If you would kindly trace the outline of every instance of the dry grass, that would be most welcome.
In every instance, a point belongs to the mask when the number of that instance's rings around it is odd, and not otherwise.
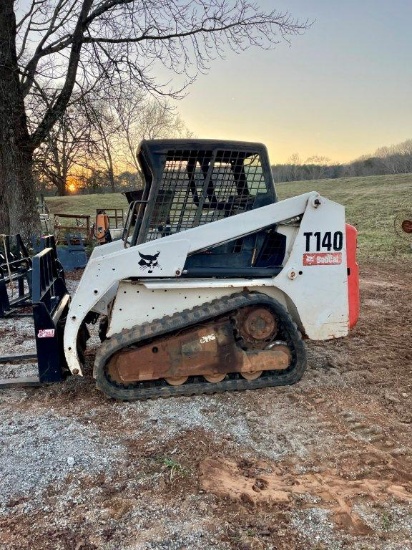
[[[312,181],[292,182],[277,185],[277,191],[280,199],[284,199],[313,190],[317,191],[326,197],[342,204],[346,207],[347,221],[357,227],[359,232],[359,258],[391,259],[395,256],[401,260],[411,258],[410,242],[399,237],[394,230],[394,220],[396,213],[403,209],[412,212],[412,173],[387,176],[375,176]],[[126,198],[120,193],[47,198],[47,203],[52,213],[81,214],[88,214],[94,220],[97,208],[123,208],[126,214],[128,206]]]
[[[125,215],[128,209],[128,204],[124,195],[120,193],[109,193],[107,194],[73,195],[62,197],[47,197],[46,202],[52,214],[64,213],[65,214],[90,215],[92,221],[95,218],[97,209],[106,209],[123,208]]]
[[[346,206],[347,221],[357,227],[359,234],[359,255],[361,259],[369,258],[390,259],[395,256],[400,258],[411,259],[411,248],[412,240],[402,239],[395,233],[394,220],[396,213],[403,209],[412,212],[412,173],[387,176],[375,176],[286,183],[277,185],[279,198],[283,199],[313,190],[317,191],[326,197]]]

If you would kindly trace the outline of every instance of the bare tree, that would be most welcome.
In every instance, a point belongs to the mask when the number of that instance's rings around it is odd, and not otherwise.
[[[143,139],[149,139],[189,137],[193,135],[186,126],[174,107],[162,98],[158,99],[148,98],[141,94],[132,94],[132,97],[121,97],[115,106],[114,109],[119,122],[119,132],[123,140],[123,145],[120,149],[126,152],[124,159],[126,163],[138,172],[140,169],[136,157],[138,143]]]
[[[160,64],[185,78],[180,88],[189,84],[200,70],[205,72],[214,56],[223,54],[225,46],[240,51],[252,45],[266,47],[305,30],[308,25],[295,20],[287,13],[272,12],[264,13],[247,0],[151,0],[144,2],[137,0],[32,0],[26,10],[17,11],[15,0],[1,0],[0,8],[0,232],[21,232],[28,236],[36,227],[35,192],[32,171],[33,153],[44,141],[53,127],[66,110],[73,92],[79,89],[86,89],[92,94],[95,86],[104,86],[109,93],[118,94],[124,81],[134,81],[142,88],[158,94],[176,94],[180,91],[158,81],[155,73]],[[36,87],[41,88],[44,78],[54,82],[51,104],[46,107],[38,124],[30,125],[30,114],[24,103]]]
[[[34,169],[40,179],[51,182],[55,187],[58,195],[63,196],[67,194],[67,186],[68,178],[74,169],[78,170],[79,167],[88,168],[91,159],[96,152],[98,147],[93,134],[93,128],[89,122],[82,98],[81,98],[71,104],[57,121],[46,137],[44,141],[34,153]]]
[[[289,167],[288,165],[288,167],[290,175],[289,174],[290,181],[295,181],[299,179],[299,173],[302,162],[298,153],[295,153],[291,155],[291,156],[288,160]]]
[[[89,99],[85,102],[87,117],[92,132],[95,151],[92,155],[93,162],[95,167],[99,167],[107,174],[107,181],[113,193],[115,190],[116,180],[115,176],[120,167],[126,167],[140,173],[140,168],[137,161],[137,145],[143,139],[151,139],[167,137],[188,137],[192,135],[175,109],[163,98],[155,99],[140,91],[132,89],[120,96],[116,102],[109,103],[103,99],[94,101]]]
[[[407,140],[403,142],[395,145],[378,148],[373,155],[380,160],[387,173],[405,173],[412,170],[412,140]]]
[[[121,126],[117,117],[110,104],[106,104],[102,101],[87,101],[86,106],[87,118],[93,131],[93,136],[96,147],[93,159],[95,166],[99,166],[103,165],[112,192],[115,192],[115,160],[116,150],[119,150]]]
[[[80,179],[80,174],[89,173],[92,189],[96,189],[103,182],[104,189],[109,187],[112,192],[116,192],[116,173],[127,167],[139,172],[136,154],[137,145],[143,138],[180,137],[189,137],[191,134],[174,108],[164,98],[150,99],[138,91],[123,95],[115,103],[110,103],[103,98],[93,98],[83,90],[82,95],[75,94],[68,108],[49,133],[45,140],[34,153],[34,170],[38,180],[43,183],[50,183],[56,187],[56,193],[61,196],[66,195],[69,175]],[[30,107],[34,117],[38,111],[40,100],[48,101],[47,92],[42,90],[41,98],[37,97],[37,102]]]
[[[330,163],[330,159],[324,156],[314,155],[306,159],[305,163],[308,174],[307,179],[320,179],[324,178],[327,168]]]

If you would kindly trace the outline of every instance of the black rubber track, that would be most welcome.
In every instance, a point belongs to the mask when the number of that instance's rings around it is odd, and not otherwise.
[[[211,394],[229,391],[238,391],[293,384],[300,380],[306,368],[306,351],[299,332],[286,309],[277,301],[264,294],[258,293],[237,293],[170,316],[123,331],[104,341],[96,354],[95,365],[96,386],[109,397],[124,401],[152,399],[160,397],[187,396],[202,394]],[[125,348],[208,321],[252,305],[267,305],[277,316],[280,326],[276,340],[282,339],[288,346],[292,355],[291,365],[285,370],[264,371],[260,377],[254,380],[247,380],[238,373],[228,374],[224,380],[218,383],[209,383],[200,376],[189,377],[183,385],[171,386],[164,380],[145,381],[124,386],[110,380],[105,367],[112,355]]]

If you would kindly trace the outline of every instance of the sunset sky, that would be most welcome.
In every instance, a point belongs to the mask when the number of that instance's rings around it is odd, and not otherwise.
[[[190,88],[188,96],[177,104],[180,113],[187,126],[198,137],[261,141],[268,146],[272,164],[285,161],[297,152],[302,160],[314,155],[325,156],[336,162],[350,161],[362,155],[372,153],[379,147],[398,143],[412,138],[412,0],[275,0],[255,0],[265,10],[290,11],[293,16],[314,21],[313,26],[302,35],[292,38],[291,46],[283,42],[270,51],[252,49],[240,55],[228,54],[226,60],[215,61],[209,73],[202,77]]]

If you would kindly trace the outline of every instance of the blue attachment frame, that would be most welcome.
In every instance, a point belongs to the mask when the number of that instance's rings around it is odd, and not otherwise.
[[[57,258],[55,247],[52,246],[44,249],[32,258],[32,292],[33,314],[38,366],[38,376],[12,378],[0,380],[0,387],[23,386],[36,386],[46,383],[59,382],[63,380],[70,374],[65,359],[63,349],[63,338],[64,326],[70,302],[70,296],[67,290],[64,279],[64,273]],[[0,357],[0,363],[7,363],[15,361],[30,361],[34,358],[32,353],[27,355]],[[52,239],[48,244],[53,244]]]
[[[65,317],[69,308],[70,298],[63,278],[59,272],[54,248],[47,248],[33,257],[32,297],[35,334],[38,359],[39,382],[56,382],[61,381],[66,377],[67,367],[63,352],[63,334]]]
[[[7,235],[3,236],[3,245],[0,251],[0,318],[15,314],[17,307],[24,307],[31,304],[31,281],[32,263],[26,248],[20,235],[18,234],[14,236]],[[9,283],[13,284],[17,283],[17,295],[10,298],[6,288]]]

